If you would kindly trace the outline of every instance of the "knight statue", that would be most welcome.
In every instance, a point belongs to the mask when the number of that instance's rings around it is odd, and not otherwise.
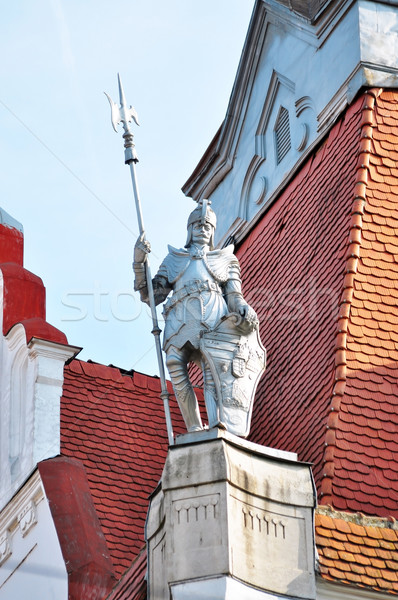
[[[216,216],[208,200],[202,200],[189,216],[187,241],[184,250],[169,246],[169,252],[152,281],[156,305],[167,299],[164,308],[165,326],[163,344],[168,369],[174,390],[187,430],[191,432],[203,429],[198,403],[188,372],[188,365],[192,362],[200,366],[203,372],[204,396],[209,428],[220,426],[237,435],[246,437],[249,432],[253,399],[258,380],[265,368],[265,351],[259,338],[257,315],[242,297],[239,262],[234,254],[232,245],[222,249],[213,249]],[[151,246],[141,235],[137,241],[134,252],[135,290],[139,291],[142,301],[148,303],[148,293],[145,272],[145,262]]]

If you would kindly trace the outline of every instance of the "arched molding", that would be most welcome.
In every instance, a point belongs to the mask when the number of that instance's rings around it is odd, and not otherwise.
[[[293,145],[296,150],[301,153],[306,149],[310,136],[315,134],[317,125],[316,112],[316,108],[314,100],[309,96],[303,96],[295,101],[296,116],[298,120],[293,132]]]
[[[31,470],[31,452],[34,424],[33,405],[35,374],[35,365],[29,355],[26,339],[25,330],[22,324],[17,324],[10,331],[6,337],[1,336],[0,343],[1,351],[0,408],[2,417],[0,437],[1,441],[0,451],[1,471],[1,478],[0,501],[8,499],[24,480]]]
[[[28,405],[26,401],[27,395],[28,367],[29,356],[28,355],[26,345],[19,347],[16,353],[13,360],[10,372],[10,396],[8,442],[8,456],[10,468],[11,481],[15,481],[20,473],[23,451],[26,446],[27,424],[27,413]]]
[[[266,162],[264,158],[258,155],[255,155],[249,165],[242,187],[239,211],[240,219],[249,220],[249,206],[253,203],[257,205],[261,204],[265,198],[267,190],[267,180],[265,175],[260,175],[259,172],[261,168]]]
[[[299,117],[302,113],[303,112],[308,109],[312,110],[315,115],[316,109],[315,104],[313,100],[310,96],[302,96],[301,98],[297,99],[295,103],[296,111],[296,116]]]
[[[63,377],[63,368],[66,360],[75,355],[81,349],[63,344],[34,338],[27,345],[25,327],[19,322],[9,332],[6,337],[0,334],[0,409],[1,413],[0,426],[0,508],[5,505],[34,469],[39,461],[58,455],[60,451],[60,397],[62,393]]]

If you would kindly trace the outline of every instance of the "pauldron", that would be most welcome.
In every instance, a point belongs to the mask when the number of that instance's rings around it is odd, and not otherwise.
[[[204,263],[210,275],[220,284],[224,284],[231,278],[239,278],[239,265],[238,260],[233,253],[234,246],[232,245],[220,250],[213,250],[206,253],[203,258]],[[179,249],[169,246],[169,253],[161,264],[157,275],[165,277],[170,284],[174,285],[176,281],[180,278],[187,268],[192,259],[188,250],[183,249]]]

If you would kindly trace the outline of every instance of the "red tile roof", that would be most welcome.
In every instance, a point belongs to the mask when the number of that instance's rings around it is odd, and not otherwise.
[[[398,155],[398,93],[369,90],[352,105],[331,130],[327,139],[293,179],[236,252],[241,264],[245,296],[260,315],[263,342],[268,352],[267,370],[257,393],[251,436],[254,442],[298,452],[300,459],[313,462],[316,481],[322,503],[329,503],[339,509],[383,516],[398,515],[398,474],[397,451],[398,355],[396,326],[398,322],[398,170],[395,166]]]
[[[316,541],[319,557],[319,567],[320,573],[324,579],[332,581],[376,590],[393,594],[398,594],[398,535],[397,524],[395,520],[368,518],[360,514],[339,513],[328,507],[320,507],[317,512],[315,519],[315,527]]]
[[[236,251],[240,261],[245,298],[251,303],[259,315],[262,341],[267,349],[267,369],[257,392],[250,439],[258,443],[297,452],[301,460],[313,462],[317,485],[320,483],[326,422],[335,372],[334,359],[336,320],[346,261],[345,257],[355,181],[362,99],[354,103],[332,129],[324,142],[306,163]]]
[[[23,267],[23,252],[24,242],[23,233],[11,224],[3,223],[1,218],[3,214],[0,210],[0,274],[3,280],[2,303],[2,333],[6,336],[15,324],[21,323],[25,329],[27,343],[34,337],[51,341],[62,344],[67,344],[67,339],[64,333],[52,326],[46,322],[46,294],[43,280]]]
[[[131,564],[140,551],[144,543],[144,526],[148,504],[148,497],[159,481],[165,460],[168,446],[159,379],[138,373],[127,374],[114,367],[74,360],[65,367],[63,395],[61,402],[61,455],[77,458],[82,461],[86,469],[89,483],[95,506],[117,575],[121,575]],[[181,419],[173,395],[171,399],[172,418],[176,433],[182,433]]]
[[[353,272],[345,274],[338,325],[341,332],[336,354],[336,381],[328,423],[326,459],[321,490],[323,503],[331,503],[339,510],[359,511],[376,515],[398,515],[398,409],[398,335],[396,327],[398,320],[398,173],[390,147],[392,142],[398,147],[398,93],[370,90],[363,98],[361,128],[357,168],[357,182],[355,187],[347,255],[347,272],[350,267]]]
[[[138,556],[134,561],[131,567],[127,571],[106,600],[146,600],[147,596],[147,586],[145,577],[147,565],[147,558],[146,547],[144,547]]]

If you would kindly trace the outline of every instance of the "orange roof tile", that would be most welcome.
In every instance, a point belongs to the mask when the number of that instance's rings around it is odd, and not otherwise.
[[[396,170],[391,168],[394,163],[385,140],[398,142],[397,118],[390,120],[387,128],[383,122],[387,114],[398,116],[396,106],[391,105],[385,110],[385,92],[375,90],[368,93],[364,98],[364,105],[372,105],[371,123],[372,127],[371,134],[374,140],[380,140],[380,145],[374,144],[375,160],[370,160],[369,166],[363,168],[369,175],[364,193],[363,219],[361,224],[362,238],[356,267],[357,275],[354,279],[350,310],[348,316],[348,335],[346,349],[346,387],[343,393],[338,422],[334,417],[333,424],[338,432],[333,441],[334,447],[327,459],[335,464],[331,478],[332,485],[322,482],[323,502],[332,502],[335,507],[344,510],[357,510],[380,515],[397,514],[398,504],[398,469],[396,460],[398,423],[396,406],[398,402],[396,370],[398,358],[397,337],[392,335],[398,323],[398,303],[396,258],[398,240],[394,226],[398,217],[398,196]],[[383,197],[384,191],[389,195]],[[386,385],[390,386],[387,393]]]
[[[319,559],[319,572],[323,578],[340,583],[368,588],[393,594],[398,594],[398,528],[396,520],[368,518],[363,515],[337,512],[330,507],[319,507],[316,512],[315,521],[315,536]],[[386,550],[383,545],[386,537],[390,544],[390,549]],[[340,532],[340,540],[336,546],[336,531]]]
[[[245,296],[259,314],[262,339],[268,354],[267,370],[260,383],[254,408],[251,438],[255,442],[298,452],[300,459],[313,462],[316,481],[319,486],[322,476],[322,460],[325,437],[325,429],[334,377],[343,375],[344,365],[336,373],[334,363],[334,354],[337,310],[347,262],[345,257],[353,203],[352,196],[356,180],[362,103],[360,98],[332,129],[319,152],[307,162],[237,250],[241,266]]]

